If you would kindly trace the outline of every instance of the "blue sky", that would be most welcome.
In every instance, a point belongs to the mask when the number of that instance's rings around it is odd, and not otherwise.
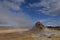
[[[46,25],[51,26],[60,26],[60,0],[0,0],[0,25],[5,25],[18,26],[29,26],[33,25],[36,21],[40,21],[41,22],[45,25],[48,26]]]

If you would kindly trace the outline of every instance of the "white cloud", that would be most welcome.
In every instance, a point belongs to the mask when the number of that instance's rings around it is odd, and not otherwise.
[[[22,1],[23,2],[25,1],[23,0],[11,0],[14,2],[12,2],[5,0],[3,2],[3,5],[6,7],[12,8],[10,9],[15,10],[17,11],[21,9],[20,6]],[[20,4],[17,4],[18,3]]]
[[[41,19],[43,20],[39,20],[46,26],[60,26],[60,20],[56,19],[58,20],[50,19]]]
[[[13,0],[16,2],[24,2],[24,0]]]
[[[12,12],[11,11],[7,9],[6,5],[4,5],[3,2],[0,6],[0,25],[6,25],[17,26],[21,26],[19,27],[23,26],[23,27],[27,26],[31,26],[32,24],[32,20],[28,14],[21,12],[18,13]],[[12,8],[15,10],[13,7]],[[9,6],[11,6],[10,4]],[[7,3],[8,3],[8,2],[7,1]],[[19,9],[19,8],[18,7],[18,9]]]
[[[59,15],[60,15],[60,0],[42,0],[41,2],[37,3],[30,4],[30,7],[41,7],[41,6],[45,7],[45,8],[37,10],[38,11],[39,11],[45,14],[54,16]]]
[[[17,6],[17,4],[5,1],[4,4],[5,6],[10,8],[14,10],[19,10],[20,8],[18,4]]]

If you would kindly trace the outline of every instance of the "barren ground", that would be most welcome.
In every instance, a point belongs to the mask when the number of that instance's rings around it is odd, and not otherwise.
[[[29,30],[27,29],[6,29],[4,30],[0,30],[0,40],[38,40],[38,38],[34,37],[36,38],[32,38],[31,35],[26,35],[24,36],[19,33],[22,32]],[[49,38],[51,40],[60,40],[60,36],[56,36],[58,37],[51,37],[51,39]],[[45,38],[43,38],[43,40],[48,40]],[[60,32],[60,31],[56,31],[59,32]]]

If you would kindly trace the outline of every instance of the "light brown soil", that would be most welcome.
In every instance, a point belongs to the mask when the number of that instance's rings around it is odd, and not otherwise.
[[[26,32],[26,35],[22,34],[21,34],[18,32],[12,32],[14,33],[11,32],[9,33],[0,33],[0,40],[60,40],[60,36],[57,37],[53,36],[52,37],[47,39],[45,38],[39,39],[41,38],[36,37],[32,37],[32,35],[31,34],[27,34]],[[8,31],[7,30],[7,32],[8,32]]]

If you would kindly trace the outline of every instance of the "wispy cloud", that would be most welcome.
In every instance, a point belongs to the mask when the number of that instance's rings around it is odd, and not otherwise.
[[[9,8],[13,10],[16,10],[17,11],[21,9],[20,7],[22,2],[24,2],[24,0],[5,0],[2,2],[4,6]]]
[[[15,0],[14,1],[14,3],[7,2],[9,1],[4,0],[4,2],[0,4],[0,25],[3,25],[1,24],[5,25],[6,23],[6,25],[17,26],[22,27],[23,25],[23,27],[27,26],[31,26],[32,24],[32,20],[29,15],[23,12],[18,12],[18,13],[10,11],[9,8],[9,7],[14,10],[21,10],[19,5],[17,4],[15,4],[15,1],[17,2],[21,1],[20,2],[23,0]]]
[[[39,20],[46,26],[60,26],[60,20],[56,19],[58,20],[52,19],[41,19],[43,20]]]
[[[43,0],[37,3],[30,4],[30,7],[44,7],[35,11],[37,11],[41,13],[41,12],[47,15],[50,15],[55,16],[60,15],[60,0]]]

